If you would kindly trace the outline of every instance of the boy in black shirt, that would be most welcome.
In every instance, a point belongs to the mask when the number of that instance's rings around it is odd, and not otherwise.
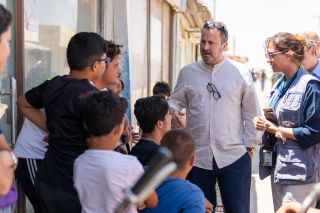
[[[95,33],[83,32],[75,35],[71,38],[67,48],[67,58],[70,69],[69,75],[55,77],[30,90],[19,98],[17,102],[18,106],[25,116],[38,126],[49,133],[49,147],[44,159],[38,171],[35,183],[35,187],[40,200],[42,212],[81,212],[81,206],[76,191],[73,186],[73,164],[75,159],[86,150],[84,130],[80,119],[79,100],[79,96],[84,93],[97,90],[91,83],[102,75],[109,60],[105,53],[106,49],[104,38]],[[41,107],[45,109],[46,119],[40,111]]]
[[[147,166],[150,160],[157,150],[161,139],[164,134],[171,129],[171,115],[169,112],[169,108],[168,104],[162,96],[150,96],[152,97],[141,98],[137,100],[134,106],[134,113],[136,117],[143,134],[141,138],[135,146],[131,150],[130,154],[136,156],[140,162],[143,166]]]
[[[158,95],[162,96],[167,100],[171,94],[171,90],[169,84],[163,81],[159,81],[161,82],[156,82],[156,83],[153,88],[153,95]]]

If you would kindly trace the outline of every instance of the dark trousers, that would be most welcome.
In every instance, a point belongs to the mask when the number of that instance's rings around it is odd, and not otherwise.
[[[316,209],[320,209],[320,201],[318,200],[316,204],[316,208],[315,206]]]
[[[215,206],[217,205],[215,186],[217,181],[219,186],[222,200],[224,207],[226,213],[249,213],[250,209],[250,197],[251,175],[251,160],[248,152],[235,162],[230,165],[223,168],[219,169],[214,159],[213,160],[213,170],[202,169],[194,166],[188,175],[187,179],[201,188],[204,193],[206,198]]]
[[[40,207],[39,200],[35,191],[34,184],[35,177],[36,175],[37,169],[40,165],[42,161],[43,160],[29,159],[19,158],[19,163],[17,168],[15,172],[15,175],[17,179],[19,184],[21,184],[21,186],[27,197],[31,203],[34,209],[35,213],[41,213],[41,209]]]
[[[75,189],[67,189],[51,185],[44,182],[36,178],[35,186],[36,192],[39,198],[41,209],[43,213],[81,213],[81,206],[77,193]]]

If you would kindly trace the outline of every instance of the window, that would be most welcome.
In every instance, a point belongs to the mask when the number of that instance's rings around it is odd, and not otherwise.
[[[162,0],[151,0],[150,3],[150,54],[150,81],[149,88],[152,92],[152,88],[157,81],[164,81],[169,83],[170,77],[169,73],[170,67],[171,45],[172,14],[170,6],[166,1]]]
[[[148,61],[147,40],[147,0],[136,0],[134,1],[128,1],[128,35],[130,64],[131,86],[131,110],[133,111],[135,102],[138,98],[147,96],[148,76]],[[134,116],[131,118],[135,119]],[[135,123],[135,120],[132,122]]]
[[[68,74],[69,70],[66,58],[66,51],[67,45],[70,39],[75,33],[83,31],[91,31],[95,32],[99,31],[99,9],[100,1],[96,0],[25,0],[24,11],[24,64],[25,82],[24,87],[26,91],[38,85],[44,81],[58,75]]]

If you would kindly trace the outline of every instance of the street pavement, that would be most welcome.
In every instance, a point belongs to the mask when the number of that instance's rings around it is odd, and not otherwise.
[[[264,179],[265,180],[260,180],[258,172],[259,158],[259,146],[256,146],[256,153],[253,160],[252,165],[252,174],[251,195],[251,199],[250,212],[253,213],[272,213],[273,211],[272,193],[271,191],[270,176]],[[271,88],[271,79],[267,78],[265,83],[265,87],[263,92],[261,89],[261,85],[259,80],[257,80],[256,84],[255,84],[260,105],[261,109],[264,105],[266,100],[266,97]]]

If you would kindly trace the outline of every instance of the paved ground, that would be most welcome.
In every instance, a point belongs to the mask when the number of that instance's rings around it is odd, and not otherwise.
[[[251,201],[250,212],[253,213],[269,213],[273,212],[273,206],[271,189],[270,182],[270,177],[267,178],[263,180],[260,180],[258,173],[258,163],[259,163],[258,159],[258,155],[256,155],[254,160],[252,169],[253,169],[252,175],[251,194]]]
[[[251,197],[251,205],[250,212],[253,213],[269,213],[273,212],[273,208],[272,195],[270,183],[270,177],[267,178],[263,180],[260,180],[258,173],[259,156],[258,155],[259,147],[256,147],[257,151],[255,156],[253,160],[252,169],[252,174]],[[256,82],[256,87],[260,105],[262,108],[265,104],[266,96],[267,96],[267,92],[270,91],[271,87],[271,81],[269,77],[266,81],[264,91],[261,91],[261,85],[259,81]]]
[[[250,204],[250,213],[273,213],[273,208],[272,195],[270,183],[270,177],[263,179],[265,180],[260,180],[258,172],[259,157],[258,152],[259,154],[259,146],[256,146],[256,153],[253,160],[252,167],[252,175],[251,186],[250,199],[251,197]],[[266,99],[267,93],[271,88],[271,81],[269,77],[265,83],[264,91],[261,91],[261,85],[259,79],[255,84],[260,105],[261,109],[265,104]],[[218,207],[217,212],[223,212],[223,208]],[[218,205],[222,207],[221,200],[222,199],[218,199]]]

